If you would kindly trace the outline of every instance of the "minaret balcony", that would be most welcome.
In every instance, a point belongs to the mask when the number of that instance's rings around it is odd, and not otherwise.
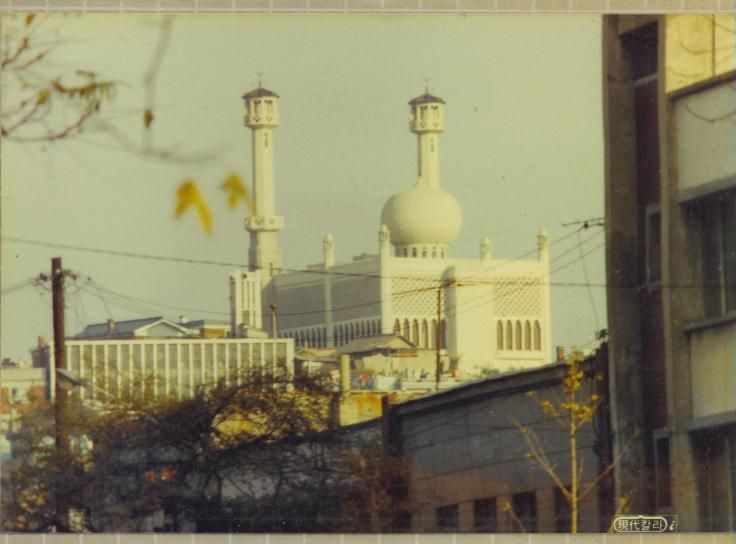
[[[245,230],[252,232],[276,232],[284,229],[285,223],[283,216],[252,216],[245,219]]]

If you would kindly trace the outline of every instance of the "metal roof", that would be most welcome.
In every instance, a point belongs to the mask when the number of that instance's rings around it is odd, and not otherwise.
[[[376,350],[384,350],[413,349],[417,347],[402,336],[395,334],[387,334],[375,336],[358,338],[343,346],[338,350],[338,354],[368,352]]]
[[[135,332],[139,329],[159,323],[163,323],[184,332],[188,332],[187,327],[166,319],[161,316],[120,321],[114,321],[112,332],[109,328],[108,322],[98,323],[89,325],[81,332],[69,338],[72,339],[120,338],[130,338],[135,336]]]

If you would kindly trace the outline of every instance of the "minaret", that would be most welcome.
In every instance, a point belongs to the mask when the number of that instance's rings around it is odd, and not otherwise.
[[[438,136],[444,129],[444,100],[440,98],[430,95],[427,88],[424,94],[410,101],[411,111],[410,130],[418,135],[418,173],[417,186],[439,189],[439,167]]]
[[[281,251],[278,242],[278,232],[284,228],[284,218],[276,215],[273,179],[273,144],[272,129],[279,125],[278,94],[261,87],[259,81],[259,87],[243,95],[246,111],[244,120],[246,126],[252,130],[252,171],[254,208],[252,216],[246,219],[245,228],[250,233],[249,266],[251,271],[260,270],[263,284],[268,284],[273,276],[278,273],[282,265]]]

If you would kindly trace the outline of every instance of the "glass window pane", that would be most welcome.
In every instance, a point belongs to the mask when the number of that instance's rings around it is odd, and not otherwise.
[[[665,53],[666,75],[666,92],[672,92],[732,71],[736,69],[734,16],[730,15],[714,15],[699,14],[695,15],[666,15],[666,49]]]

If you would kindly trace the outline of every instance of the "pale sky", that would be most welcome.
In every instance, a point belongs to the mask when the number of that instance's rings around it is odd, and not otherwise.
[[[322,260],[321,240],[326,232],[333,232],[338,262],[362,253],[376,253],[381,207],[392,194],[413,186],[416,179],[416,137],[408,131],[409,100],[422,93],[428,76],[430,91],[446,100],[446,129],[439,140],[441,187],[455,196],[463,209],[463,228],[450,253],[456,257],[478,257],[480,240],[490,237],[494,258],[513,259],[536,248],[536,232],[546,227],[551,243],[552,295],[552,345],[590,346],[595,329],[605,327],[604,257],[602,228],[581,232],[583,262],[574,228],[561,224],[603,215],[603,167],[600,16],[592,15],[406,15],[179,15],[174,19],[170,41],[156,81],[154,143],[189,156],[208,154],[212,160],[190,163],[153,160],[127,151],[92,127],[78,138],[43,145],[2,141],[2,236],[116,251],[245,264],[249,240],[243,226],[246,209],[228,210],[219,184],[233,171],[251,180],[250,133],[243,125],[242,93],[255,87],[261,70],[264,86],[280,94],[281,125],[274,133],[276,207],[287,223],[280,239],[286,268],[300,268]],[[2,356],[25,360],[39,335],[51,338],[51,293],[37,286],[5,291],[49,269],[51,256],[62,256],[64,267],[81,274],[67,289],[66,327],[68,336],[95,322],[151,316],[228,319],[227,274],[233,267],[148,260],[21,244],[2,239]],[[162,20],[159,16],[119,15],[49,16],[39,22],[38,37],[62,42],[39,69],[51,77],[84,68],[119,83],[116,97],[99,118],[140,143],[144,97],[143,78],[156,48]],[[193,217],[173,218],[175,187],[188,177],[198,181],[214,212],[214,232],[204,234]],[[101,296],[85,281],[87,277],[128,299]],[[4,110],[15,99],[4,85],[2,98]],[[593,286],[591,303],[585,274]]]

